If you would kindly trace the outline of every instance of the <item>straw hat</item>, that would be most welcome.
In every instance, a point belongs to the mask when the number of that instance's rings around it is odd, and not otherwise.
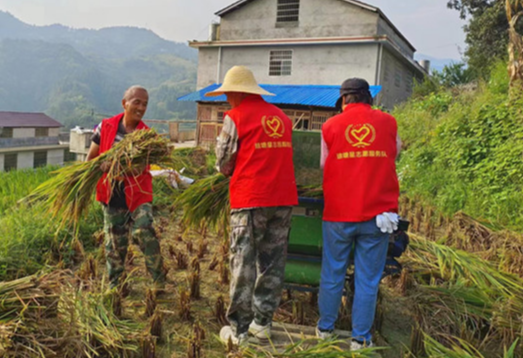
[[[227,73],[221,86],[214,91],[206,93],[205,96],[210,97],[219,96],[227,92],[237,92],[253,94],[274,96],[275,95],[266,91],[258,85],[254,76],[251,70],[244,66],[233,66]]]

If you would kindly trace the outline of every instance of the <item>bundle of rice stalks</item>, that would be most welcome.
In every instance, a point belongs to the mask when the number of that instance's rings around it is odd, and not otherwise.
[[[439,336],[439,341],[432,337],[424,333],[424,340],[425,350],[428,356],[434,358],[486,358],[479,350],[469,343],[459,338],[450,336]],[[517,339],[508,350],[504,347],[504,353],[503,358],[512,358],[516,357],[515,351],[518,343]]]
[[[88,162],[80,162],[56,170],[53,177],[36,188],[27,199],[31,203],[42,201],[53,218],[58,218],[62,224],[77,223],[87,212],[92,201],[96,186],[103,174],[100,167],[103,163],[109,163],[107,175],[107,182],[114,186],[119,179],[127,175],[135,175],[142,172],[147,165],[156,164],[162,166],[169,166],[173,165],[172,150],[168,141],[160,136],[153,130],[140,130],[125,136],[123,140],[107,152]]]
[[[482,290],[494,298],[502,296],[508,297],[519,296],[523,296],[523,280],[516,276],[499,270],[490,263],[471,253],[462,251],[424,239],[418,236],[411,234],[410,249],[406,257],[413,270],[423,274],[427,274],[434,278],[439,278],[445,281],[454,283],[458,281],[465,284]]]
[[[298,186],[298,195],[301,197],[311,198],[315,198],[319,199],[323,198],[323,189],[321,185],[311,185],[307,186]]]
[[[298,358],[302,357],[313,358],[376,358],[381,356],[377,353],[381,350],[387,350],[383,347],[375,348],[367,348],[355,351],[350,351],[347,347],[347,342],[342,340],[331,340],[319,341],[316,339],[306,339],[288,346],[282,351],[278,351],[274,347],[272,351],[260,346],[261,347],[249,346],[248,348],[241,350],[241,356],[247,358]]]
[[[452,335],[456,335],[463,339],[473,336],[480,341],[484,339],[501,341],[507,344],[513,342],[521,333],[523,318],[523,278],[499,270],[489,262],[473,254],[452,248],[411,235],[411,249],[407,256],[410,265],[419,281],[417,298],[420,312],[424,313],[426,321],[422,325],[425,332],[445,332]]]
[[[138,344],[140,333],[143,329],[141,324],[119,319],[112,311],[112,307],[108,307],[106,296],[101,293],[81,291],[71,287],[64,290],[59,308],[61,318],[68,329],[68,334],[80,340],[82,348],[75,353],[74,357],[95,357],[101,354],[112,357],[131,357],[133,353],[139,350]]]
[[[29,358],[40,357],[93,357],[101,355],[113,357],[127,357],[138,348],[132,343],[138,332],[137,325],[118,319],[112,311],[110,302],[105,295],[78,290],[78,278],[68,271],[56,271],[50,274],[27,277],[14,281],[0,283],[0,317],[2,317],[2,328],[0,332],[0,351],[3,357]]]
[[[181,221],[185,228],[191,227],[197,229],[204,227],[210,227],[216,229],[220,227],[224,228],[228,226],[229,213],[230,209],[229,194],[229,183],[230,179],[221,174],[217,174],[197,181],[182,193],[175,202],[175,207],[183,210]]]

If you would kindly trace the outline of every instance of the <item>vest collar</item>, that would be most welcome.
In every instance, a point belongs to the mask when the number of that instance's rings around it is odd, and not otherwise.
[[[347,105],[343,111],[344,112],[346,112],[353,109],[359,108],[363,109],[364,108],[370,108],[372,107],[368,104],[364,103],[351,103]]]

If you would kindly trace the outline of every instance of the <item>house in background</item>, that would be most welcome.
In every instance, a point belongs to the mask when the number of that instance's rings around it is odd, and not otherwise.
[[[410,97],[415,79],[421,80],[428,72],[428,68],[421,67],[414,59],[415,49],[379,8],[356,0],[239,0],[216,13],[220,18],[220,23],[211,25],[209,41],[191,41],[188,45],[199,50],[199,59],[197,89],[205,94],[216,84],[221,83],[227,71],[235,65],[245,65],[253,71],[259,83],[268,85],[297,86],[339,86],[344,79],[351,77],[365,78],[370,85],[382,87],[376,102],[388,110]],[[199,101],[198,120],[221,120],[220,114],[226,106],[219,106],[214,102]],[[322,109],[325,113],[334,111],[330,104]],[[212,105],[210,116],[204,105]]]
[[[0,112],[0,171],[6,171],[19,169],[34,168],[49,165],[63,165],[64,161],[69,158],[68,150],[69,146],[66,138],[61,138],[59,133],[62,126],[59,122],[42,113],[6,112]]]

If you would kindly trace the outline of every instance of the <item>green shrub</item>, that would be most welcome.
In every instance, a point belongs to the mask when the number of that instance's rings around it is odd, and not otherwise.
[[[415,99],[395,110],[394,115],[398,119],[399,132],[405,145],[398,167],[402,190],[411,195],[420,197],[448,214],[462,210],[477,218],[488,220],[500,225],[523,229],[523,112],[523,98],[509,98],[508,89],[508,78],[505,67],[498,63],[493,69],[488,83],[480,83],[475,90],[457,90],[436,92],[420,99]]]

